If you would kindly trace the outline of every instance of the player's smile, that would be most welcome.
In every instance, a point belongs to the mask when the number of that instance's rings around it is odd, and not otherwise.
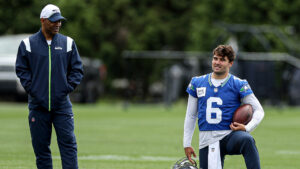
[[[221,68],[223,67],[219,65],[219,64],[215,64],[217,65],[214,65],[215,70],[223,69]]]

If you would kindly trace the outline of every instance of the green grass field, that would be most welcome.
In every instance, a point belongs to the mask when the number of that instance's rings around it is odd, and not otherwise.
[[[161,105],[150,104],[146,105],[141,105],[131,104],[126,110],[120,101],[119,103],[103,103],[95,105],[75,105],[73,109],[75,116],[75,129],[78,145],[78,153],[79,165],[81,169],[170,169],[176,160],[184,156],[182,145],[183,125],[186,107],[185,103],[179,103],[168,109]],[[262,168],[267,169],[299,169],[300,163],[300,108],[274,108],[268,107],[264,109],[266,114],[262,124],[251,134],[255,137],[261,158]],[[35,159],[31,145],[29,129],[27,117],[28,113],[27,104],[0,103],[0,169],[31,169],[35,168]],[[246,169],[242,156],[226,156],[224,169]],[[53,163],[55,169],[61,168],[59,153],[56,141],[55,133],[53,130],[52,145]],[[198,132],[196,131],[194,136],[193,145],[195,149],[198,149]]]

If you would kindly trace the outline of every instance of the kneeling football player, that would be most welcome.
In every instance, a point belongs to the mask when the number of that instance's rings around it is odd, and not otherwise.
[[[192,78],[186,92],[189,94],[186,115],[184,125],[184,139],[183,143],[186,156],[191,160],[191,156],[197,157],[191,145],[191,143],[197,119],[198,119],[199,135],[199,151],[200,169],[222,169],[224,165],[224,161],[225,155],[231,155],[242,154],[245,160],[247,169],[261,169],[259,155],[254,139],[249,133],[255,129],[262,120],[264,116],[264,111],[261,105],[251,89],[247,81],[228,73],[234,62],[235,53],[230,45],[220,45],[213,50],[212,65],[212,73]],[[232,118],[235,111],[241,104],[250,104],[253,109],[253,116],[250,122],[246,125],[234,122],[232,122]]]

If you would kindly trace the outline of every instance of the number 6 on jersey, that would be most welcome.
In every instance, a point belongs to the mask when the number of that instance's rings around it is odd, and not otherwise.
[[[211,124],[217,124],[221,122],[222,120],[222,111],[218,108],[214,108],[213,109],[212,104],[215,103],[218,105],[222,105],[223,103],[222,99],[218,97],[211,97],[207,99],[206,117],[206,121]]]

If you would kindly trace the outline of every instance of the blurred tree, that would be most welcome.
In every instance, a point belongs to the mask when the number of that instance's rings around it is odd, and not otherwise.
[[[170,61],[153,60],[145,62],[141,62],[137,60],[132,60],[130,64],[121,56],[122,51],[127,50],[181,50],[210,51],[215,47],[216,39],[221,35],[226,33],[215,24],[219,22],[249,24],[259,25],[264,24],[280,26],[290,25],[294,28],[291,32],[294,38],[299,38],[300,26],[300,15],[298,11],[300,7],[300,1],[296,0],[254,0],[250,1],[230,0],[218,1],[220,0],[201,0],[203,1],[191,0],[182,1],[174,0],[162,0],[158,1],[148,0],[74,0],[70,1],[66,0],[0,0],[0,34],[33,33],[37,31],[40,27],[39,17],[42,7],[49,3],[57,4],[61,8],[62,14],[68,19],[63,25],[61,31],[75,39],[80,51],[81,55],[91,57],[101,58],[108,67],[109,78],[122,77],[127,76],[131,78],[136,78],[143,77],[146,84],[156,80],[160,77],[157,73],[162,71]],[[250,39],[246,47],[248,51],[255,51],[260,50],[256,41]],[[281,44],[274,42],[273,44],[275,52],[285,50]],[[270,35],[270,39],[275,38]]]

